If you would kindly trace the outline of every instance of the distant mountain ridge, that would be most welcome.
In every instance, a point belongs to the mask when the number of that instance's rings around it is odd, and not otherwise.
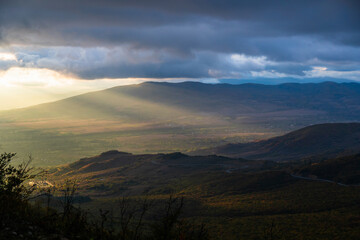
[[[93,112],[89,111],[88,107],[99,108],[95,111],[108,115],[115,115],[121,117],[129,112],[124,112],[122,100],[130,101],[136,100],[165,105],[191,111],[215,113],[227,116],[233,116],[245,114],[255,114],[294,110],[301,110],[314,111],[310,115],[316,114],[320,115],[327,114],[333,117],[341,112],[338,118],[355,117],[360,117],[360,83],[336,83],[332,82],[312,83],[285,83],[277,85],[249,84],[249,83],[236,85],[226,84],[207,84],[196,82],[171,83],[163,82],[146,82],[141,84],[115,87],[108,89],[84,94],[54,102],[16,110],[4,111],[7,115],[16,117],[18,115],[27,118],[31,116],[30,111],[35,112],[38,117],[53,117],[59,114],[65,114],[71,116],[92,116]],[[83,111],[76,108],[77,106],[84,107]],[[128,111],[137,106],[129,106]],[[55,110],[62,110],[62,112],[55,112]],[[83,113],[86,109],[89,113]]]
[[[309,125],[330,122],[360,122],[360,83],[337,83],[331,82],[299,84],[291,83],[276,85],[246,84],[237,85],[223,84],[207,84],[195,82],[172,83],[160,82],[148,82],[136,85],[121,86],[85,94],[54,102],[21,109],[0,112],[0,140],[3,148],[9,151],[33,155],[36,162],[40,165],[56,165],[70,162],[85,156],[91,156],[110,149],[119,149],[137,154],[150,153],[188,152],[234,142],[245,142],[271,138]]]
[[[213,148],[197,151],[191,154],[214,154],[232,157],[241,157],[246,159],[283,161],[284,160],[298,160],[302,158],[315,157],[335,157],[339,155],[348,155],[356,153],[360,153],[360,123],[333,123],[331,124],[320,124],[307,127],[291,132],[282,136],[272,138],[256,142],[233,144],[229,144]]]

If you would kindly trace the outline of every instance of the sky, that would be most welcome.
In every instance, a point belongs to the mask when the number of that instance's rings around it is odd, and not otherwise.
[[[343,82],[350,81],[360,81],[360,1],[356,0],[181,0],[42,0],[0,0],[0,110],[26,106],[119,85],[140,83],[144,81],[198,81],[210,83],[227,82],[233,83],[250,82],[272,84],[284,82],[314,82],[332,80]]]

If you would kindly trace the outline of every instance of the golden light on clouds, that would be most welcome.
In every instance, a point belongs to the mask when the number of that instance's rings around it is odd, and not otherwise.
[[[29,106],[58,100],[69,97],[88,92],[95,91],[122,85],[136,84],[148,81],[156,81],[181,82],[189,79],[178,78],[164,79],[135,78],[101,79],[86,80],[77,78],[76,76],[71,75],[44,68],[35,68],[13,67],[0,72],[0,110],[4,110]]]
[[[16,61],[17,59],[15,55],[11,53],[4,52],[0,52],[0,61]]]
[[[4,85],[10,87],[18,87],[22,86],[33,87],[59,87],[67,85],[71,85],[72,79],[55,71],[47,69],[27,68],[14,67],[0,73],[0,81],[1,79],[0,85]]]
[[[28,68],[14,67],[4,71],[0,71],[0,110],[16,108],[29,106],[46,102],[53,101],[91,91],[101,90],[107,88],[119,85],[133,84],[143,82],[143,80],[137,79],[106,79],[82,80],[70,75],[65,74],[48,69],[40,68]]]

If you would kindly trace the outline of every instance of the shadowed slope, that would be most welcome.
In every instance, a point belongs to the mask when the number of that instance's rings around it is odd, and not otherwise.
[[[109,151],[97,156],[89,158],[85,158],[65,166],[60,167],[51,171],[51,178],[55,180],[60,180],[66,178],[83,179],[81,182],[83,190],[89,191],[93,191],[97,194],[143,194],[167,186],[170,182],[175,182],[190,176],[199,176],[214,173],[229,174],[240,170],[245,171],[262,168],[265,162],[259,161],[249,161],[241,159],[235,159],[213,155],[211,156],[189,156],[181,153],[159,154],[141,154],[137,155],[115,151]]]
[[[206,150],[196,152],[193,154],[215,154],[236,157],[243,157],[249,159],[287,160],[294,160],[314,156],[332,157],[337,155],[341,155],[360,152],[360,123],[337,123],[335,124],[320,124],[307,127],[294,131],[282,136],[261,141],[242,144],[229,144]]]
[[[318,163],[314,163],[309,166],[306,166],[296,170],[294,174],[298,175],[316,179],[325,179],[344,184],[356,185],[360,185],[360,154],[357,155],[341,157],[333,159],[329,159]]]

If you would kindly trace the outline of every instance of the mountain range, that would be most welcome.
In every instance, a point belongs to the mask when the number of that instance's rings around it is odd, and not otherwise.
[[[135,153],[151,153],[190,152],[231,143],[243,143],[261,140],[280,135],[309,125],[327,122],[357,122],[360,118],[360,83],[338,83],[330,82],[301,84],[293,83],[274,85],[248,84],[233,85],[227,84],[206,84],[193,82],[173,83],[163,83],[149,82],[136,85],[122,86],[85,94],[54,102],[21,109],[0,112],[0,146],[8,151],[19,152],[22,158],[29,154],[33,156],[35,165],[46,166],[72,162],[82,157],[95,155],[99,152],[114,149]]]
[[[318,115],[327,115],[339,119],[359,117],[360,111],[358,104],[360,97],[360,84],[354,83],[338,83],[330,82],[301,84],[295,83],[288,83],[276,85],[248,84],[233,85],[229,84],[207,84],[195,82],[170,83],[162,82],[147,82],[137,85],[121,86],[77,96],[55,102],[22,109],[4,112],[11,119],[30,119],[60,117],[117,118],[135,121],[154,119],[163,119],[170,120],[178,115],[172,116],[176,111],[180,114],[189,113],[206,113],[236,118],[244,115],[249,118],[270,114],[274,116],[278,115],[288,118],[298,115],[292,111],[303,111],[300,117]],[[173,109],[169,117],[166,112],[159,115],[157,110],[169,110]]]

